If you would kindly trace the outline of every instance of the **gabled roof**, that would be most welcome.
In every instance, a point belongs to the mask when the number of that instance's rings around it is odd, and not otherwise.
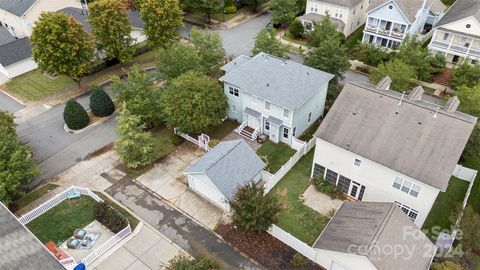
[[[87,12],[86,12],[80,8],[69,7],[56,11],[62,13],[63,13],[72,17],[83,26],[84,30],[89,33],[91,32],[91,25],[87,22],[88,16]],[[138,11],[128,10],[128,17],[133,29],[134,28],[139,29],[143,29],[144,25],[144,23]]]
[[[334,76],[334,75],[288,60],[287,60],[264,53],[259,53],[248,61],[242,61],[243,63],[220,78],[221,81],[237,86],[243,91],[261,98],[283,107],[294,110],[300,107],[317,93],[323,85],[327,84]],[[231,65],[227,64],[221,68],[225,69],[230,69]]]
[[[423,270],[428,269],[435,253],[436,249],[434,245],[424,234],[405,214],[400,208],[393,203],[369,202],[355,202],[345,201],[314,244],[314,248],[364,256],[368,258],[377,269],[382,270],[400,269],[419,270]],[[387,251],[399,246],[407,250],[415,251],[411,254],[406,252],[395,254]]]
[[[209,178],[227,199],[232,199],[238,188],[246,185],[257,175],[262,171],[265,165],[262,161],[244,140],[234,140],[220,143],[208,152],[186,170],[185,173],[205,173]]]
[[[0,46],[0,64],[5,67],[16,63],[29,58],[32,57],[32,46],[28,38],[21,38],[23,39],[18,39],[14,41]]]
[[[38,269],[61,270],[66,270],[44,247],[40,241],[18,221],[16,217],[0,202],[0,269],[12,269],[31,270]]]
[[[364,0],[316,0],[319,2],[327,3],[340,6],[348,7],[352,7],[358,4]]]
[[[424,0],[372,0],[366,12],[367,14],[388,3],[395,3],[406,18],[410,23],[414,22],[417,14],[420,9],[423,9]]]
[[[38,0],[0,0],[0,9],[7,11],[17,16],[21,16],[31,8],[37,1]]]
[[[228,73],[238,67],[251,60],[251,57],[246,56],[244,55],[240,55],[225,65],[221,67],[221,70]]]
[[[452,173],[463,151],[478,118],[454,110],[448,111],[442,107],[454,108],[458,103],[458,99],[453,99],[445,105],[435,104],[423,97],[423,93],[414,90],[417,95],[402,97],[401,93],[385,90],[377,90],[374,85],[367,83],[347,83],[343,89],[317,131],[316,137],[352,152],[429,185],[445,191]]]
[[[6,28],[1,25],[0,26],[0,46],[1,46],[8,43],[12,42],[16,40]]]
[[[480,0],[456,0],[452,6],[448,10],[446,13],[440,20],[435,27],[438,27],[457,21],[470,17],[474,18],[480,23]]]

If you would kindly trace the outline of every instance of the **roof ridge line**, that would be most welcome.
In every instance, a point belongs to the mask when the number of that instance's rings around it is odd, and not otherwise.
[[[381,224],[379,229],[377,231],[372,239],[372,241],[369,245],[369,251],[368,256],[370,256],[372,254],[373,248],[380,236],[383,232],[386,226],[386,225],[393,215],[393,213],[395,209],[394,207],[396,207],[395,203],[389,203],[391,204],[386,215]]]
[[[242,141],[241,139],[239,140],[237,140],[237,142],[233,147],[220,157],[207,167],[205,170],[206,171],[210,169],[214,166],[221,160],[224,158],[230,153],[243,142]],[[227,143],[228,141],[227,142],[223,142],[223,143]],[[231,141],[229,142],[233,142],[235,141]]]

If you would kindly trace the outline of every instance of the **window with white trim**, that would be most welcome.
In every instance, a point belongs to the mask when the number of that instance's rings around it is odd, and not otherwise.
[[[307,122],[310,123],[311,121],[312,113],[310,112],[308,116]]]
[[[399,177],[396,177],[393,183],[392,187],[396,189],[400,190],[414,197],[418,197],[421,187],[410,182]]]
[[[285,110],[284,108],[283,113],[284,118],[289,118],[290,112],[290,110],[286,109]]]
[[[270,102],[266,101],[265,102],[265,110],[270,110]]]
[[[238,89],[231,86],[229,86],[229,91],[230,95],[232,95],[238,97],[239,97],[239,91]]]
[[[290,138],[289,137],[289,128],[284,127],[283,130],[283,137],[286,139]]]
[[[294,127],[292,132],[292,136],[295,137],[296,135],[296,127]]]
[[[399,207],[400,207],[403,212],[413,221],[416,219],[419,213],[418,211],[408,206],[397,201],[395,201],[395,204]]]
[[[449,33],[444,33],[443,38],[444,41],[447,41],[449,37]]]
[[[269,131],[270,129],[270,122],[267,120],[265,120],[265,125],[264,126],[265,130]]]
[[[343,9],[336,9],[335,11],[335,15],[333,15],[337,18],[343,18],[343,11],[344,13]]]
[[[315,3],[311,3],[310,10],[312,12],[318,13],[318,11],[319,5]]]

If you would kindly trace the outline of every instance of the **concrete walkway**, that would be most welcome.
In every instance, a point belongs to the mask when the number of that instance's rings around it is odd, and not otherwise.
[[[127,177],[124,178],[106,190],[107,193],[132,211],[142,219],[189,253],[195,256],[202,254],[217,260],[223,269],[261,269],[245,257],[231,247],[210,231],[199,225],[151,193],[146,189],[135,183]]]

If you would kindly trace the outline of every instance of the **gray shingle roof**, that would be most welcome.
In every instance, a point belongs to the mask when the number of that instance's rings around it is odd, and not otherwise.
[[[21,225],[14,215],[0,202],[0,269],[5,270],[31,270],[38,269],[61,270],[65,269],[43,246],[34,236],[34,235]]]
[[[441,0],[427,0],[426,5],[426,7],[430,9],[434,14],[438,15],[446,11],[447,7]]]
[[[2,9],[11,13],[17,16],[21,16],[38,0],[0,0],[0,9]]]
[[[12,42],[0,46],[0,64],[5,67],[29,58],[32,57],[32,46],[28,38],[21,38],[23,39],[18,39]]]
[[[348,7],[352,7],[358,4],[364,0],[318,0],[318,2],[322,2],[336,5],[341,6]]]
[[[372,0],[366,12],[367,14],[381,6],[382,6],[390,2],[392,2],[396,3],[399,8],[406,17],[409,22],[412,23],[415,21],[417,12],[424,7],[423,4],[424,4],[424,0]]]
[[[439,21],[436,26],[437,27],[447,24],[469,17],[473,16],[480,23],[480,0],[456,0],[454,4],[450,7],[444,16]]]
[[[238,188],[246,185],[257,175],[262,171],[265,166],[263,162],[249,146],[245,141],[241,140],[230,141],[222,142],[208,152],[186,170],[185,173],[205,173],[228,200],[232,199]]]
[[[0,46],[1,46],[8,43],[15,41],[15,39],[8,30],[4,27],[0,25]]]
[[[229,72],[247,62],[251,60],[251,57],[246,56],[244,55],[240,55],[225,65],[221,67],[221,71],[222,70],[226,72]]]
[[[305,21],[316,22],[318,23],[322,22],[325,17],[325,16],[320,14],[314,13],[308,13],[300,17],[301,20],[307,20]],[[330,17],[330,19],[331,23],[335,26],[337,30],[343,32],[343,31],[345,27],[345,23],[340,19],[332,17]]]
[[[259,112],[248,107],[246,107],[244,111],[244,113],[248,114],[257,118],[260,118],[262,114]]]
[[[82,12],[82,9],[78,8],[71,7],[67,7],[57,11],[68,15],[72,17],[78,22],[83,25],[84,30],[89,33],[91,32],[91,25],[87,22],[88,16],[89,15],[84,12]],[[137,11],[128,10],[128,17],[131,24],[133,28],[142,29],[143,29],[144,25],[144,23],[141,18],[139,12]]]
[[[467,142],[478,118],[456,111],[451,113],[443,109],[437,109],[438,105],[429,103],[424,100],[414,100],[404,97],[400,107],[401,94],[387,90],[375,90],[374,86],[369,84],[348,83],[343,89],[317,131],[315,136],[420,181],[444,191],[446,190],[451,175]]]
[[[365,256],[380,270],[404,269],[415,270],[424,270],[428,269],[436,249],[433,244],[424,234],[405,214],[400,208],[393,203],[367,202],[355,202],[345,201],[314,244],[314,248],[329,250],[339,252]],[[400,246],[414,252],[410,256],[409,252],[394,254],[389,253],[388,248],[392,248]]]
[[[291,61],[280,58],[264,53],[259,53],[250,60],[242,64],[224,75],[219,80],[239,87],[241,91],[254,95],[278,105],[294,110],[300,107],[320,90],[323,85],[328,83],[334,76],[334,75]]]

